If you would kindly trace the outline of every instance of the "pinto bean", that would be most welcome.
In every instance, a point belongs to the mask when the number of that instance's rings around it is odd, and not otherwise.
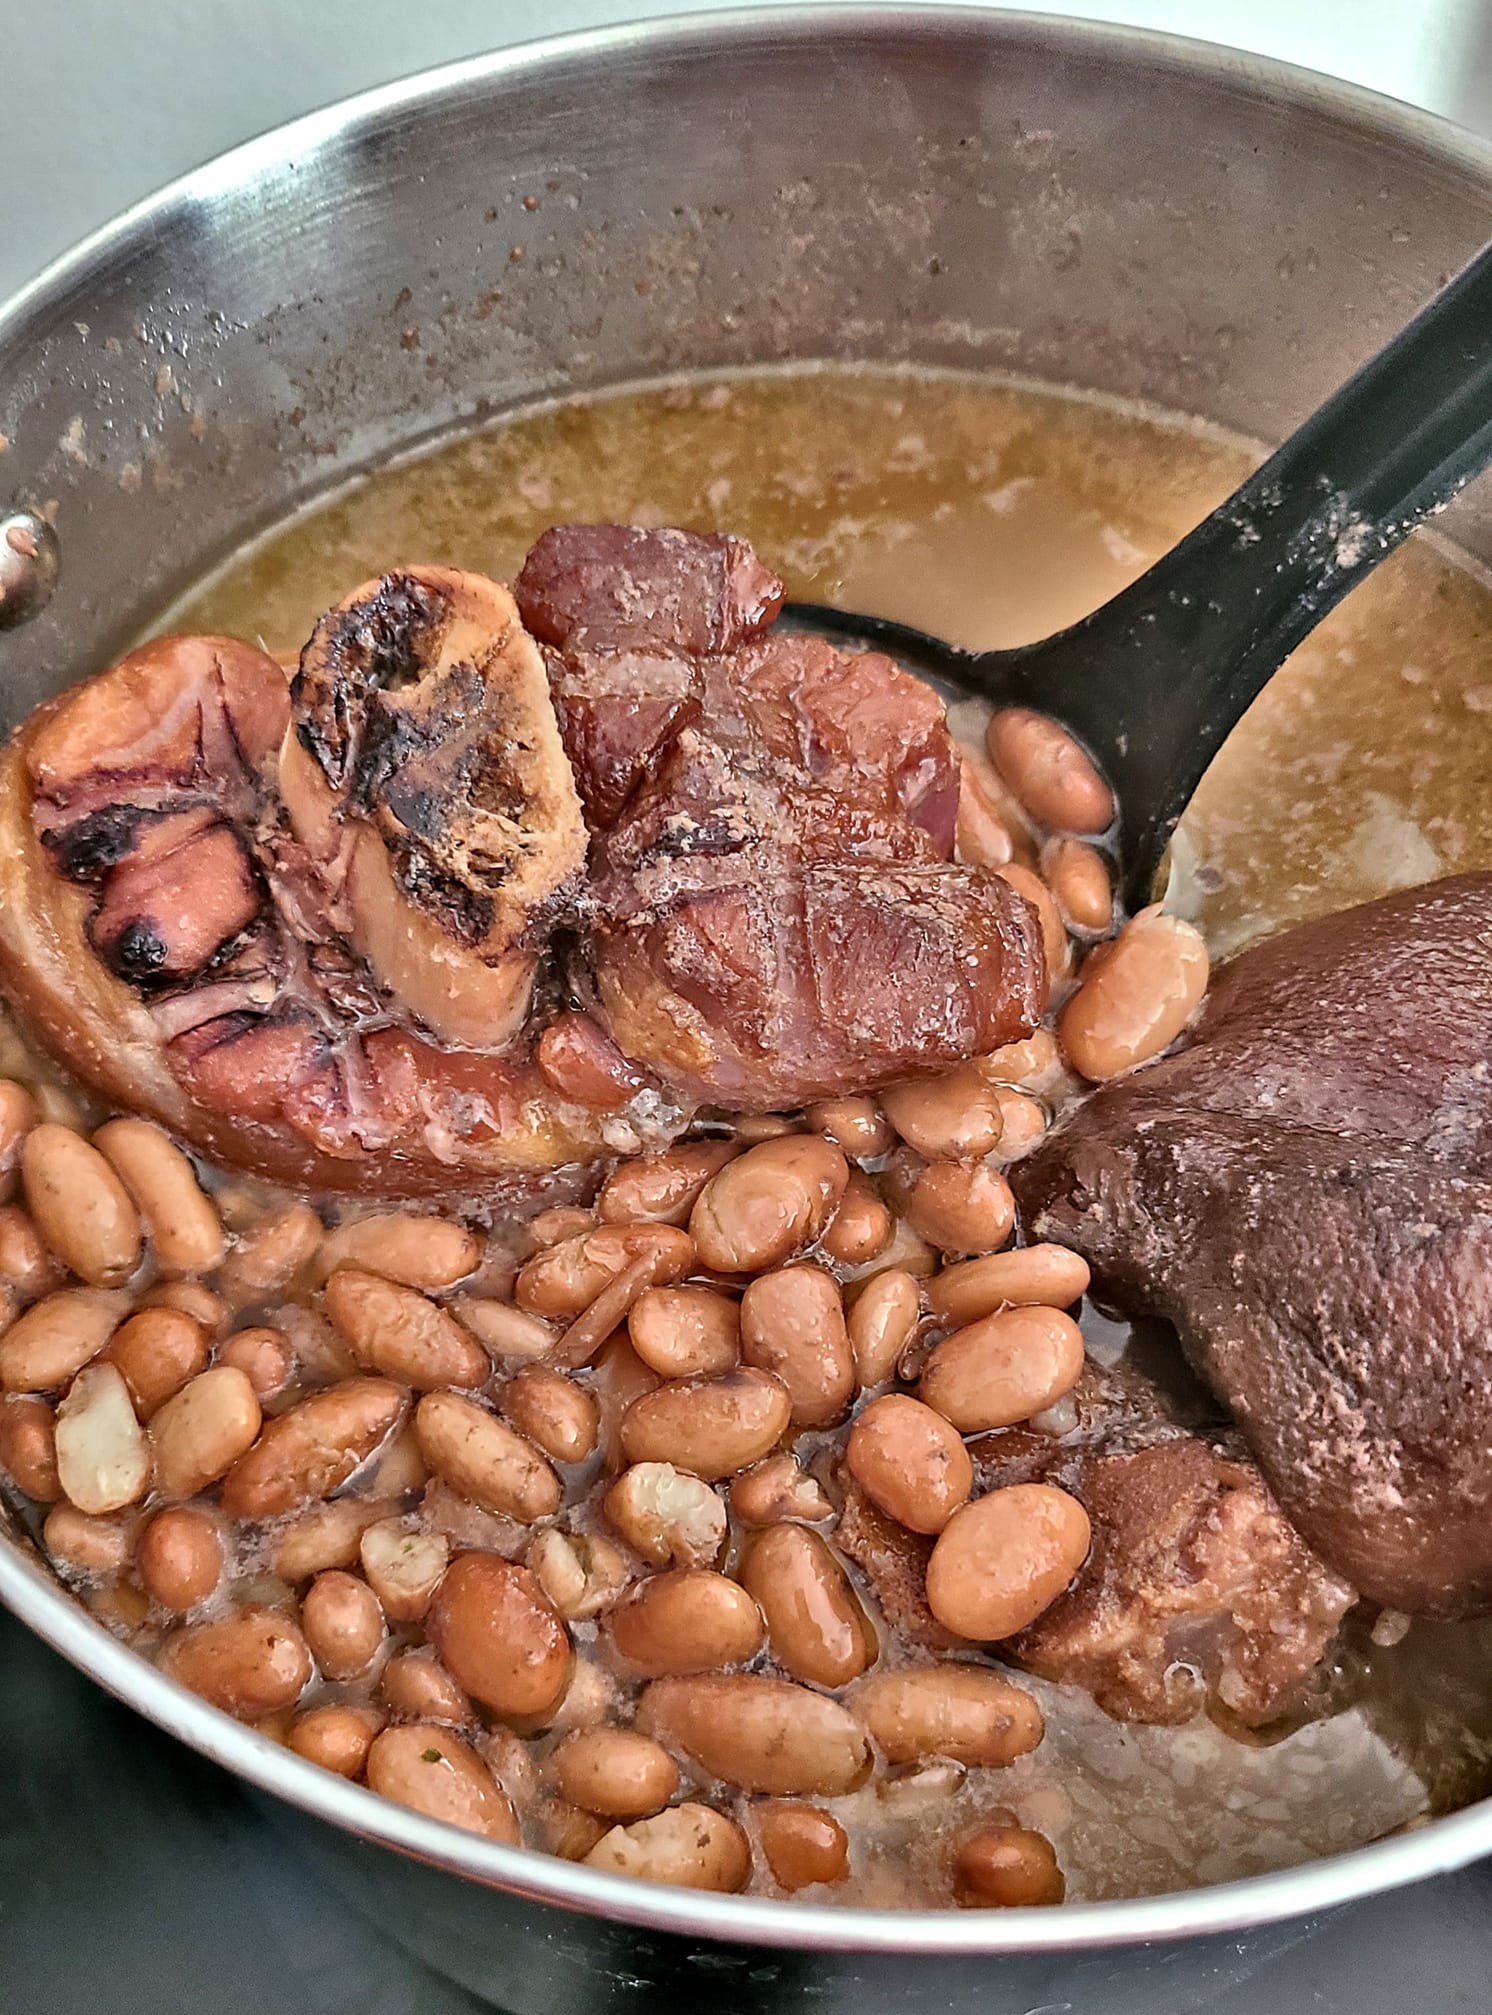
[[[607,1627],[612,1643],[629,1666],[651,1677],[718,1670],[749,1661],[761,1647],[764,1637],[763,1618],[756,1601],[740,1584],[724,1575],[704,1568],[676,1570],[645,1579],[629,1600],[610,1612]]]
[[[902,1269],[891,1269],[869,1281],[852,1304],[845,1323],[854,1361],[857,1381],[862,1389],[870,1389],[891,1379],[898,1361],[916,1334],[921,1300],[916,1280]]]
[[[1113,892],[1108,864],[1097,849],[1077,839],[1063,837],[1050,841],[1041,853],[1040,869],[1068,929],[1086,933],[1108,934],[1113,922]]]
[[[1002,1118],[1001,1137],[995,1157],[1006,1164],[1022,1158],[1036,1147],[1044,1137],[1048,1126],[1048,1115],[1038,1102],[1025,1094],[1006,1087],[996,1087]]]
[[[104,1288],[121,1286],[136,1271],[141,1255],[141,1224],[136,1207],[106,1159],[80,1135],[63,1126],[43,1122],[26,1136],[20,1152],[20,1170],[27,1206],[45,1242],[57,1259],[89,1285]]]
[[[659,1883],[730,1894],[745,1887],[751,1870],[750,1846],[741,1828],[725,1815],[701,1803],[685,1802],[642,1820],[610,1828],[581,1858],[590,1866]]]
[[[555,1462],[570,1463],[583,1461],[594,1452],[599,1438],[600,1408],[593,1394],[575,1380],[545,1365],[523,1366],[503,1387],[498,1398],[499,1407],[515,1426]]]
[[[208,1599],[220,1585],[227,1562],[221,1529],[211,1512],[199,1506],[184,1505],[167,1508],[148,1520],[137,1541],[135,1555],[136,1571],[153,1601],[178,1614]]]
[[[1140,911],[1110,945],[1104,945],[1102,964],[1080,976],[1078,988],[1063,1008],[1058,1021],[1058,1038],[1072,1067],[1093,1082],[1110,1080],[1161,1054],[1183,1031],[1205,995],[1210,972],[1206,944],[1191,924],[1167,914],[1157,905]]]
[[[930,1275],[938,1269],[939,1257],[923,1238],[902,1217],[894,1221],[892,1238],[884,1250],[871,1261],[860,1267],[845,1272],[846,1285],[850,1286],[875,1277],[884,1272],[897,1271],[911,1275],[914,1279]]]
[[[738,1572],[741,1585],[755,1600],[765,1618],[770,1645],[775,1659],[793,1678],[833,1689],[844,1685],[874,1664],[878,1650],[875,1635],[837,1558],[822,1536],[799,1524],[783,1523],[761,1530],[747,1545]]]
[[[224,1711],[249,1721],[293,1707],[312,1677],[312,1661],[306,1642],[298,1628],[277,1610],[251,1604],[219,1620],[185,1626],[166,1639],[158,1660],[166,1674]]]
[[[967,1766],[1003,1767],[1038,1746],[1044,1733],[1043,1717],[1034,1697],[1005,1677],[985,1667],[947,1662],[937,1665],[873,1673],[858,1682],[850,1694],[850,1706],[892,1764],[911,1763],[926,1757],[944,1757]]]
[[[931,1315],[942,1326],[965,1325],[993,1314],[1004,1305],[1034,1305],[1065,1309],[1079,1300],[1089,1287],[1090,1271],[1082,1257],[1058,1245],[1040,1244],[975,1259],[946,1269],[927,1283],[926,1294]]]
[[[132,1551],[132,1525],[127,1517],[105,1517],[88,1515],[64,1500],[52,1505],[42,1527],[43,1546],[52,1560],[87,1576],[113,1578],[125,1572]]]
[[[415,1411],[415,1428],[421,1451],[432,1470],[456,1491],[484,1509],[526,1523],[557,1512],[564,1493],[559,1479],[543,1454],[515,1430],[471,1400],[445,1392],[426,1394]]]
[[[17,1206],[0,1206],[0,1284],[13,1290],[21,1300],[31,1301],[61,1288],[68,1275],[45,1242],[32,1219],[25,1210]]]
[[[708,1775],[746,1790],[784,1796],[844,1794],[857,1788],[869,1776],[872,1755],[863,1729],[851,1713],[831,1699],[804,1686],[764,1676],[739,1674],[663,1678],[652,1681],[641,1695],[637,1725],[682,1751]]]
[[[846,1462],[851,1474],[871,1501],[908,1530],[928,1534],[940,1532],[973,1488],[973,1466],[962,1440],[948,1421],[930,1407],[904,1394],[889,1394],[872,1401],[857,1417],[847,1443]]]
[[[261,1429],[261,1408],[250,1382],[240,1370],[230,1366],[216,1366],[201,1373],[158,1410],[150,1424],[150,1439],[154,1453],[156,1490],[167,1498],[191,1498],[224,1476],[251,1450]]]
[[[36,1503],[52,1504],[62,1495],[56,1462],[54,1413],[50,1405],[40,1397],[22,1396],[0,1401],[0,1467],[26,1496]]]
[[[975,1641],[994,1641],[1014,1635],[1041,1615],[1071,1583],[1086,1559],[1091,1537],[1088,1515],[1077,1499],[1054,1485],[1035,1483],[998,1488],[956,1511],[936,1542],[927,1566],[926,1589],[929,1608],[945,1627]]]
[[[539,1212],[528,1222],[527,1229],[533,1251],[558,1245],[595,1228],[596,1221],[594,1213],[578,1205],[555,1205]]]
[[[694,1268],[695,1248],[689,1234],[666,1224],[602,1224],[539,1253],[521,1268],[514,1287],[519,1308],[542,1317],[573,1320],[586,1310],[618,1276],[641,1260],[648,1260],[653,1276],[644,1285],[666,1284],[683,1278]]]
[[[793,1456],[785,1453],[769,1457],[739,1474],[730,1484],[730,1504],[739,1522],[750,1527],[761,1527],[792,1519],[812,1524],[831,1517],[834,1507],[816,1479],[804,1471]]]
[[[274,1573],[288,1583],[299,1583],[330,1567],[349,1567],[358,1561],[361,1535],[370,1524],[389,1516],[394,1507],[384,1498],[345,1497],[309,1504],[294,1517],[275,1538],[272,1557]]]
[[[707,1182],[691,1213],[690,1226],[700,1262],[720,1273],[749,1273],[776,1266],[818,1239],[843,1197],[850,1174],[844,1153],[822,1136],[795,1134],[761,1142],[729,1163]]]
[[[1015,1215],[1014,1199],[1008,1181],[981,1161],[971,1162],[934,1162],[922,1170],[915,1181],[906,1206],[907,1217],[914,1229],[945,1253],[959,1254],[992,1252],[1005,1244],[1013,1228]]]
[[[8,1195],[8,1186],[19,1161],[21,1146],[26,1136],[37,1123],[40,1116],[36,1102],[28,1091],[12,1080],[0,1078],[0,1184]]]
[[[127,1305],[116,1295],[72,1288],[54,1293],[21,1314],[0,1337],[0,1386],[8,1393],[41,1392],[61,1387],[104,1349]]]
[[[799,1264],[760,1276],[748,1285],[741,1303],[741,1351],[746,1364],[779,1379],[789,1395],[792,1423],[800,1427],[825,1427],[843,1416],[855,1392],[855,1372],[839,1284],[825,1269],[809,1264]]]
[[[150,1452],[132,1406],[125,1380],[113,1365],[96,1362],[79,1371],[57,1409],[55,1420],[55,1453],[59,1480],[64,1494],[76,1508],[95,1517],[119,1510],[143,1497],[152,1473]]]
[[[1059,1905],[1065,1898],[1065,1881],[1051,1843],[1040,1833],[1013,1825],[986,1827],[960,1844],[953,1861],[955,1900],[963,1907],[1011,1907]]]
[[[553,1526],[537,1534],[524,1559],[559,1614],[570,1622],[598,1616],[620,1598],[633,1576],[624,1553],[601,1533],[563,1532]]]
[[[444,1722],[455,1727],[474,1724],[476,1716],[470,1700],[430,1650],[408,1650],[395,1654],[384,1668],[380,1682],[381,1698],[391,1713],[404,1718]]]
[[[902,1140],[929,1161],[978,1159],[998,1146],[1002,1125],[1001,1109],[994,1089],[980,1073],[966,1065],[938,1077],[918,1079],[887,1088],[880,1096],[886,1115]]]
[[[1025,707],[997,709],[986,726],[986,740],[991,762],[1035,823],[1058,832],[1095,835],[1106,830],[1116,814],[1112,791],[1080,743],[1049,716]]]
[[[142,1310],[119,1325],[104,1355],[123,1374],[139,1417],[148,1420],[207,1368],[209,1355],[208,1337],[198,1322],[178,1309],[155,1308]]]
[[[345,1680],[365,1671],[376,1655],[385,1635],[385,1619],[376,1595],[364,1581],[343,1570],[333,1568],[316,1576],[301,1603],[301,1626],[307,1642],[325,1678]]]
[[[428,1638],[453,1677],[473,1698],[505,1720],[540,1721],[558,1707],[570,1683],[574,1659],[567,1629],[530,1570],[492,1553],[463,1554],[451,1563],[426,1617]]]
[[[1049,977],[1055,981],[1067,975],[1071,960],[1071,950],[1065,924],[1050,892],[1038,874],[1017,862],[996,870],[1006,882],[1031,905],[1036,914],[1041,932],[1045,959]]]
[[[1083,1367],[1083,1341],[1078,1325],[1058,1309],[1019,1306],[984,1318],[950,1334],[932,1352],[919,1379],[918,1396],[965,1434],[1018,1424],[1043,1410],[1072,1389]]]
[[[709,1481],[730,1476],[769,1453],[789,1427],[792,1409],[789,1393],[781,1380],[762,1369],[742,1368],[714,1378],[670,1382],[633,1400],[623,1415],[620,1430],[623,1452],[630,1463],[666,1463]]]
[[[210,1336],[216,1335],[228,1320],[228,1310],[222,1299],[200,1281],[188,1279],[160,1281],[140,1296],[140,1309],[164,1308],[188,1315]]]
[[[871,1181],[859,1169],[852,1169],[844,1197],[820,1240],[820,1249],[832,1259],[846,1266],[861,1265],[873,1259],[886,1249],[894,1232],[892,1214]]]
[[[665,1152],[639,1157],[621,1163],[608,1178],[597,1197],[597,1215],[604,1224],[658,1223],[684,1227],[705,1184],[741,1151],[735,1141],[709,1140],[681,1144]]]
[[[432,1294],[448,1289],[475,1271],[481,1261],[481,1241],[457,1220],[400,1211],[377,1213],[336,1226],[322,1241],[316,1265],[324,1278],[344,1267],[372,1273],[406,1288]]]
[[[333,1327],[362,1366],[420,1391],[480,1386],[490,1374],[491,1362],[479,1344],[453,1317],[419,1292],[378,1274],[344,1266],[330,1275],[325,1288],[325,1308]]]
[[[550,1356],[557,1346],[560,1333],[552,1324],[494,1298],[474,1295],[456,1297],[452,1310],[491,1354],[501,1360],[538,1361]]]
[[[577,1731],[563,1738],[550,1759],[560,1791],[575,1806],[608,1818],[624,1821],[648,1817],[664,1808],[679,1789],[679,1771],[670,1754],[652,1738],[630,1729],[604,1727]]]
[[[848,1864],[848,1839],[841,1824],[822,1808],[802,1802],[774,1800],[756,1806],[755,1817],[762,1851],[774,1881],[782,1888],[793,1892],[812,1885],[837,1883],[846,1876]]]
[[[384,1717],[375,1707],[345,1702],[316,1707],[295,1718],[286,1736],[287,1747],[303,1758],[337,1774],[354,1780],[362,1776],[373,1740],[385,1725]]]
[[[216,1354],[216,1363],[242,1371],[261,1403],[276,1396],[288,1385],[295,1368],[294,1359],[288,1341],[281,1331],[265,1326],[254,1326],[237,1332],[223,1341]]]
[[[397,1624],[417,1621],[424,1615],[449,1562],[449,1545],[442,1534],[419,1530],[398,1519],[384,1519],[364,1529],[359,1544],[359,1557],[368,1583],[386,1615]]]
[[[304,1203],[292,1203],[274,1210],[241,1236],[220,1271],[219,1285],[226,1298],[239,1307],[287,1290],[296,1277],[309,1269],[322,1242],[323,1226],[316,1211]]]
[[[892,1147],[894,1138],[891,1128],[873,1099],[865,1096],[847,1096],[815,1103],[808,1108],[805,1116],[810,1129],[828,1139],[851,1160],[869,1160],[885,1154]]]
[[[635,1301],[627,1318],[632,1347],[644,1364],[664,1378],[712,1376],[733,1368],[739,1360],[739,1306],[730,1297],[704,1286],[679,1286],[646,1289]]]
[[[700,1478],[663,1461],[641,1461],[624,1470],[607,1493],[602,1509],[612,1526],[635,1552],[658,1565],[706,1566],[718,1559],[725,1542],[728,1522],[725,1504],[714,1490]]]
[[[1045,1091],[1061,1074],[1061,1059],[1055,1037],[1048,1028],[1037,1029],[1028,1037],[971,1060],[971,1066],[991,1082],[1028,1092]]]
[[[223,1227],[214,1203],[201,1189],[191,1160],[155,1124],[135,1117],[111,1119],[93,1135],[93,1143],[120,1179],[139,1212],[160,1270],[170,1276],[192,1275],[210,1271],[222,1261],[225,1243]]]
[[[287,1512],[339,1489],[397,1426],[405,1410],[405,1396],[398,1386],[379,1378],[354,1378],[315,1393],[267,1424],[253,1446],[228,1471],[221,1498],[231,1516],[260,1519]]]
[[[367,1755],[366,1774],[369,1787],[404,1807],[505,1844],[517,1844],[520,1837],[516,1813],[479,1754],[463,1738],[436,1724],[410,1723],[383,1729],[373,1740]]]

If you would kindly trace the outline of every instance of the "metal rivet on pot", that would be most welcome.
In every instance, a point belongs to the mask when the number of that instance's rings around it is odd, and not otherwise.
[[[45,607],[55,588],[60,566],[60,552],[56,532],[43,516],[26,508],[14,508],[0,515],[0,630],[17,627],[33,618]]]

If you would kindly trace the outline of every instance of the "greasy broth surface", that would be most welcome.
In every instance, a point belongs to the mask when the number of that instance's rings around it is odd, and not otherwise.
[[[838,373],[759,378],[622,394],[529,414],[383,470],[270,536],[171,612],[170,627],[224,630],[295,650],[319,613],[361,580],[404,562],[448,562],[510,578],[534,536],[556,520],[605,518],[739,531],[803,594],[908,619],[971,645],[1006,645],[1044,634],[1107,598],[1215,504],[1251,465],[1251,449],[1193,427],[1060,394],[961,379]],[[1414,1626],[1400,1646],[1375,1651],[1355,1626],[1331,1715],[1267,1747],[1235,1740],[1202,1718],[1179,1730],[1113,1723],[1084,1695],[1029,1681],[1049,1716],[1047,1742],[1008,1772],[973,1772],[956,1792],[936,1777],[890,1798],[872,1789],[834,1803],[858,1843],[856,1872],[834,1899],[892,1905],[946,1902],[946,1844],[980,1810],[1003,1804],[1055,1840],[1074,1899],[1133,1894],[1247,1875],[1359,1843],[1482,1789],[1492,1760],[1492,1626]],[[1215,766],[1187,820],[1174,898],[1222,953],[1293,921],[1462,867],[1492,865],[1492,672],[1484,662],[1492,596],[1478,578],[1416,539],[1357,591],[1277,678]],[[1095,1338],[1115,1328],[1090,1315]]]

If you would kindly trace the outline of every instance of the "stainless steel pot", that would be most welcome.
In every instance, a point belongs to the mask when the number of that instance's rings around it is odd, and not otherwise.
[[[1035,374],[1186,410],[1261,437],[1278,437],[1492,233],[1492,152],[1452,129],[1346,87],[1191,43],[970,9],[790,9],[608,31],[457,65],[297,122],[198,171],[93,238],[0,313],[0,499],[55,518],[61,579],[42,613],[0,637],[3,724],[114,651],[180,588],[257,530],[381,456],[532,400],[695,368],[807,359],[906,361]],[[1151,2005],[1181,1938],[1256,1927],[1456,1866],[1492,1847],[1492,1804],[1294,1872],[1178,1895],[1050,1912],[876,1913],[652,1889],[450,1831],[316,1769],[179,1690],[97,1627],[13,1536],[0,1543],[0,1598],[71,1661],[160,1725],[280,1800],[304,1852],[396,1935],[515,2011],[643,2006],[664,1985],[746,2007],[957,2006],[1123,2010]],[[1492,559],[1492,500],[1484,487],[1460,499],[1444,528],[1478,556]],[[1115,1946],[1145,1947],[1114,1972]]]

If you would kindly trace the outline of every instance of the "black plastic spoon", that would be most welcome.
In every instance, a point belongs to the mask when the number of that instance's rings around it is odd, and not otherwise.
[[[1056,717],[1087,746],[1119,796],[1121,882],[1130,904],[1146,901],[1174,827],[1215,753],[1276,669],[1347,591],[1492,459],[1492,252],[1490,245],[1328,400],[1215,511],[1139,578],[1088,617],[1042,641],[1006,650],[967,652],[905,624],[816,604],[790,602],[785,622],[877,648],[933,679],[997,704],[1026,704]]]

